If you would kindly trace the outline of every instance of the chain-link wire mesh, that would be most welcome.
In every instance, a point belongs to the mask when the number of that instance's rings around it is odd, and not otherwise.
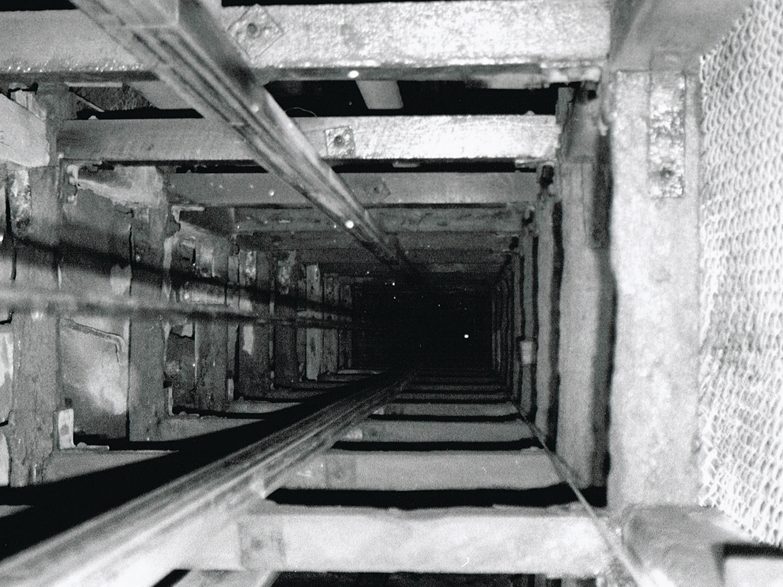
[[[700,241],[702,246],[700,404],[703,457],[703,504],[717,506],[758,539],[775,544],[783,544],[783,0],[754,0],[740,21],[714,51],[702,58],[701,70],[703,97],[703,133]]]

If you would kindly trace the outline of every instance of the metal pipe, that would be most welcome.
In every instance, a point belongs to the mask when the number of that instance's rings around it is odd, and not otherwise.
[[[234,322],[249,322],[259,324],[275,324],[315,328],[360,329],[364,328],[353,323],[336,320],[310,318],[300,318],[290,319],[277,317],[261,318],[254,312],[241,310],[218,304],[187,304],[119,296],[98,295],[87,292],[74,293],[56,289],[11,285],[0,285],[0,306],[14,311],[60,315],[114,315],[132,318],[154,320],[178,318],[184,318],[192,320],[224,320]]]
[[[412,377],[412,372],[380,375],[361,390],[349,392],[336,401],[266,437],[152,492],[0,563],[0,584],[84,587],[114,585],[138,585],[154,583],[182,563],[188,551],[229,523],[282,485],[287,475],[297,470],[312,457],[328,448],[374,411],[390,401]]]
[[[208,9],[198,0],[139,0],[129,3],[124,0],[78,0],[74,3],[130,52],[146,63],[152,63],[156,73],[207,118],[221,121],[246,141],[255,160],[297,190],[333,221],[346,230],[383,262],[412,274],[417,274],[396,239],[386,233],[334,171],[320,158],[317,151],[264,88],[263,84],[249,68],[236,47]]]

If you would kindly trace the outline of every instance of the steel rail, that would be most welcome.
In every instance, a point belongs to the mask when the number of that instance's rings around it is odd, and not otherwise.
[[[532,433],[537,439],[560,479],[568,485],[592,522],[609,552],[613,554],[617,560],[627,572],[628,576],[639,587],[666,587],[670,582],[661,579],[654,572],[650,572],[633,552],[629,550],[613,531],[607,528],[605,520],[599,517],[595,510],[579,488],[578,476],[571,467],[564,459],[549,448],[544,434],[530,418],[528,414],[515,405],[516,410]]]
[[[317,151],[265,89],[213,14],[198,0],[75,0],[75,4],[124,47],[143,62],[152,64],[155,73],[206,117],[221,122],[245,140],[254,159],[294,188],[383,262],[413,275],[417,273],[396,239],[383,231],[382,227],[359,202],[339,176],[321,159]]]
[[[195,548],[251,506],[256,504],[282,485],[287,476],[314,456],[330,447],[348,431],[380,407],[390,402],[412,377],[412,372],[396,372],[374,377],[361,390],[344,392],[339,399],[282,429],[206,466],[94,519],[10,558],[0,564],[0,585],[15,585],[86,587],[112,585],[140,585],[154,583],[181,564],[189,549]]]

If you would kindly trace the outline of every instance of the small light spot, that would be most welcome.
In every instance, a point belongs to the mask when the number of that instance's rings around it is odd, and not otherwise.
[[[258,113],[260,110],[260,105],[256,103],[253,103],[251,106],[251,111],[254,113]]]
[[[350,79],[354,79],[358,78],[360,74],[358,70],[351,70],[347,73],[347,77]]]
[[[392,281],[391,284],[392,286],[396,286],[396,282],[394,281]]]
[[[463,338],[467,340],[467,339],[471,338],[469,336],[469,334],[465,333],[463,336]]]
[[[355,225],[354,221],[350,220],[347,220],[345,223],[345,227],[350,230],[351,229],[353,229]]]
[[[275,196],[275,191],[274,189],[270,189],[268,192],[268,196],[271,198]]]

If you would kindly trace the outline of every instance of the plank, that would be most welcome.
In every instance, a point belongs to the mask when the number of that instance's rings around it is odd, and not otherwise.
[[[516,408],[509,403],[503,404],[489,404],[439,403],[404,403],[398,402],[389,404],[378,410],[374,415],[399,416],[442,416],[465,417],[491,417],[510,416],[517,413]],[[261,401],[236,400],[229,405],[229,413],[244,414],[264,414],[299,406],[303,402],[289,401]]]
[[[332,449],[322,455],[315,457],[290,476],[284,486],[289,489],[314,489],[400,491],[492,489],[523,490],[553,486],[561,482],[549,459],[541,449],[532,448],[519,451],[445,451],[415,452],[397,451],[369,452]],[[46,482],[54,482],[168,456],[174,452],[165,450],[112,450],[95,448],[56,450],[48,458],[40,480]]]
[[[369,419],[355,427],[341,440],[348,442],[426,443],[431,442],[511,442],[533,437],[527,427],[520,421],[439,421],[417,420],[385,420]],[[158,436],[150,439],[160,441],[172,441],[204,435],[248,425],[262,425],[263,419],[253,418],[206,416],[202,417],[190,416],[173,416],[162,421],[159,428]]]
[[[466,417],[497,417],[513,415],[517,413],[515,407],[509,403],[491,404],[437,403],[432,404],[424,403],[403,403],[399,402],[386,405],[375,414],[391,416],[443,416]]]
[[[363,205],[369,208],[403,205],[459,205],[474,204],[499,205],[535,202],[539,188],[535,174],[522,172],[506,173],[399,172],[395,173],[342,173],[341,177]],[[172,173],[166,178],[170,189],[176,196],[187,201],[208,206],[236,206],[309,208],[311,204],[300,194],[270,173]]]
[[[256,248],[266,250],[278,250],[282,251],[322,249],[356,249],[356,244],[353,238],[339,231],[290,231],[284,232],[246,234],[237,236],[237,242],[244,248]],[[488,250],[499,251],[508,250],[514,235],[499,233],[482,233],[450,232],[406,232],[398,235],[400,243],[406,250],[418,251],[442,249],[463,250]]]
[[[239,550],[236,557],[248,568],[275,569],[291,571],[453,573],[491,573],[542,574],[553,576],[593,577],[603,572],[610,559],[598,532],[586,514],[557,510],[526,508],[481,509],[477,508],[424,509],[407,512],[369,508],[306,507],[265,505],[258,507],[239,523]]]
[[[510,398],[507,392],[490,392],[470,393],[436,392],[415,392],[411,393],[403,392],[398,396],[401,401],[425,403],[456,403],[473,402],[477,403],[492,402],[505,402]],[[300,401],[323,396],[326,390],[306,389],[297,390],[287,389],[277,389],[271,391],[266,395],[267,399],[281,401]]]
[[[243,48],[247,63],[263,79],[346,79],[354,69],[362,79],[400,79],[426,77],[462,79],[512,71],[527,71],[527,76],[508,76],[510,80],[537,87],[544,83],[600,79],[600,68],[609,50],[609,7],[601,0],[497,0],[489,2],[473,0],[456,4],[445,1],[316,6],[279,6],[223,8],[220,15],[224,27]],[[0,73],[13,79],[56,79],[72,81],[99,79],[152,80],[151,70],[117,46],[103,31],[81,13],[64,11],[6,13],[0,21]]]
[[[343,442],[511,442],[532,437],[530,431],[520,420],[514,421],[439,421],[417,420],[380,420],[371,418],[361,424],[344,438]]]
[[[317,457],[288,478],[286,489],[307,489],[401,491],[492,489],[525,490],[553,486],[561,482],[548,457],[541,449],[527,449],[522,451],[490,452],[445,451],[421,452],[359,452],[334,449]]]
[[[2,95],[0,95],[0,161],[8,162],[26,167],[38,167],[47,165],[49,161],[49,144],[47,139],[46,122],[32,113],[27,109]]]
[[[412,232],[466,232],[475,233],[486,232],[515,234],[521,231],[522,210],[510,207],[474,208],[417,207],[404,209],[392,208],[373,209],[372,214],[389,233]],[[237,233],[317,231],[332,232],[338,230],[337,224],[316,209],[292,209],[284,210],[244,208],[237,208],[237,213],[247,218],[237,223]]]
[[[293,118],[294,122],[322,158],[332,161],[381,160],[456,160],[513,161],[529,166],[539,162],[553,160],[558,143],[560,130],[553,117],[546,115],[437,115],[430,116]],[[253,161],[252,155],[242,141],[215,122],[203,119],[101,120],[66,121],[58,134],[58,147],[64,158],[72,160],[126,162],[152,162]],[[294,193],[285,184],[268,179],[266,183],[254,182],[263,202],[269,199],[269,190],[275,190],[274,200],[296,199]],[[358,184],[358,196],[378,198],[373,190],[376,184]],[[339,138],[351,147],[337,148],[333,142]],[[232,197],[227,187],[224,197]]]
[[[438,265],[448,264],[487,265],[497,265],[503,261],[509,253],[502,250],[470,249],[405,249],[412,263]],[[373,263],[374,259],[370,254],[357,246],[352,250],[323,248],[319,249],[299,249],[297,253],[302,263],[340,264],[349,259],[352,264],[364,264]]]
[[[460,280],[467,277],[482,278],[486,280],[491,280],[502,266],[502,262],[494,262],[487,261],[472,263],[419,263],[415,265],[423,272],[431,274],[435,273],[439,274],[439,285],[444,285],[440,280],[440,275],[452,275],[455,279]],[[364,276],[385,278],[397,275],[394,271],[378,263],[364,263],[347,261],[340,263],[321,263],[322,270],[345,276],[352,276],[359,277]]]

